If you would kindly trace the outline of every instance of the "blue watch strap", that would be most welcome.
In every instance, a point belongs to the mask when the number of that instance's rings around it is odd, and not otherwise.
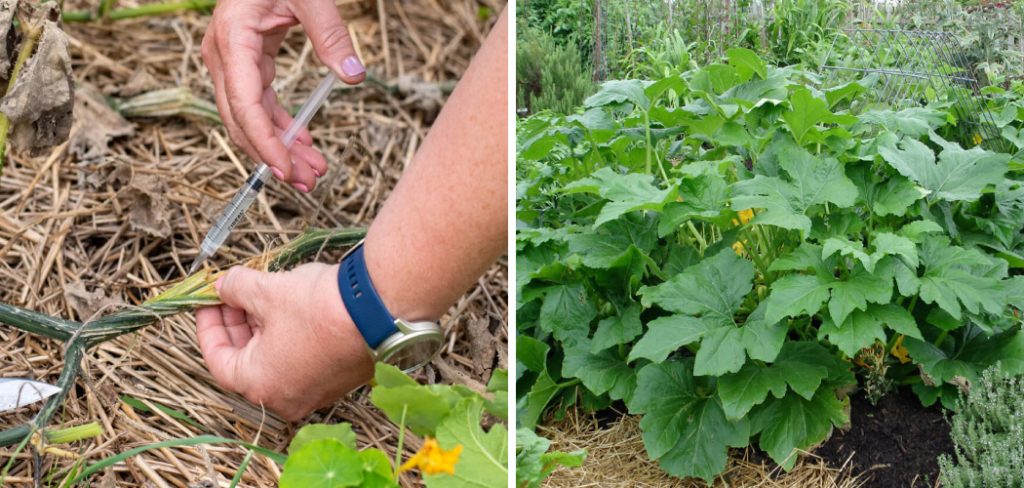
[[[346,255],[339,267],[337,278],[340,293],[346,308],[354,323],[371,349],[375,349],[387,338],[398,331],[395,320],[381,300],[372,283],[366,267],[362,243],[359,243],[356,248]]]

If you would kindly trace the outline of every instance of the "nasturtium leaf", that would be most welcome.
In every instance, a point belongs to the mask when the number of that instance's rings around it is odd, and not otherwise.
[[[667,311],[698,316],[725,324],[734,324],[733,314],[753,287],[754,268],[751,262],[741,258],[731,249],[724,249],[713,256],[703,260],[660,285],[643,287],[639,291],[642,304],[646,307],[656,304]]]
[[[744,363],[746,359],[743,336],[743,329],[727,325],[709,331],[703,337],[695,358],[694,369],[694,376],[717,376],[738,371]]]
[[[458,397],[417,385],[418,386],[376,387],[371,392],[371,401],[397,423],[404,417],[406,426],[419,436],[433,435],[438,424],[450,414],[453,403],[458,400]]]
[[[541,329],[552,334],[561,341],[571,341],[578,337],[587,337],[590,333],[590,323],[597,315],[596,306],[590,301],[584,288],[580,283],[564,285],[556,285],[549,288],[543,300],[540,312],[539,323]]]
[[[767,65],[755,52],[749,49],[741,48],[731,48],[726,51],[730,66],[735,67],[742,77],[749,79],[753,74],[757,74],[761,79],[767,79]]]
[[[593,227],[596,228],[627,213],[642,210],[660,211],[665,204],[673,199],[675,189],[660,189],[653,184],[653,176],[633,173],[627,174],[620,174],[607,167],[603,167],[593,173],[590,177],[572,182],[564,187],[563,191],[569,193],[589,193],[596,194],[607,200],[596,219]]]
[[[644,110],[649,109],[650,103],[645,93],[645,89],[644,82],[640,80],[611,80],[603,83],[597,93],[590,96],[584,101],[585,108],[591,108],[620,103],[628,102]]]
[[[634,368],[630,367],[625,360],[621,359],[611,350],[607,350],[592,354],[589,340],[581,340],[576,345],[565,347],[565,357],[562,369],[563,376],[579,378],[592,393],[599,395],[606,393],[614,400],[622,400],[627,399],[632,395],[636,385],[636,374]]]
[[[507,486],[508,472],[508,433],[506,427],[499,423],[492,425],[489,431],[484,431],[480,424],[483,413],[483,404],[479,398],[467,398],[460,401],[453,409],[450,415],[438,426],[436,438],[442,449],[450,450],[458,446],[464,447],[454,468],[454,475],[443,473],[423,476],[427,488],[502,488]]]
[[[643,332],[643,326],[640,319],[641,307],[637,303],[632,303],[619,310],[619,314],[602,319],[598,324],[591,345],[591,352],[596,353],[605,349],[630,342]]]
[[[284,466],[279,483],[281,488],[342,488],[360,486],[364,479],[363,463],[357,451],[334,439],[319,439],[307,443],[300,449],[290,454]]]
[[[941,154],[937,163],[934,152],[927,146],[916,139],[905,137],[897,147],[893,144],[884,144],[880,146],[879,151],[884,160],[904,176],[916,182],[929,192],[929,198],[950,201],[976,201],[986,186],[998,184],[1003,181],[1010,155],[989,152],[977,147],[967,150],[955,147],[946,148]]]
[[[288,447],[288,452],[292,453],[296,452],[309,442],[324,439],[333,439],[348,447],[356,449],[356,436],[348,422],[333,424],[308,424],[299,429],[291,441]]]
[[[840,427],[849,420],[843,410],[843,403],[837,399],[831,388],[825,387],[819,389],[812,399],[807,399],[795,394],[788,394],[780,399],[769,400],[764,407],[758,409],[753,416],[754,430],[760,432],[759,443],[760,448],[766,451],[772,459],[786,470],[792,469],[796,462],[798,455],[797,449],[806,449],[823,441],[830,435],[833,426]]]
[[[747,444],[750,432],[749,422],[745,419],[732,422],[728,421],[715,398],[699,396],[692,372],[691,360],[671,360],[662,364],[653,363],[646,365],[638,374],[638,387],[630,407],[631,412],[644,414],[640,424],[645,445],[651,459],[659,459],[662,468],[671,474],[682,477],[695,476],[710,481],[725,468],[728,456],[728,447],[741,447]]]
[[[957,319],[962,317],[962,307],[972,313],[978,313],[982,310],[992,313],[999,313],[1006,304],[1005,297],[1005,290],[1000,279],[974,271],[977,267],[984,268],[991,266],[989,258],[979,251],[950,245],[947,238],[935,238],[924,241],[921,250],[921,260],[925,267],[925,272],[920,278],[920,295],[922,302],[935,304]]]
[[[835,115],[829,110],[825,101],[815,97],[808,88],[800,87],[791,92],[790,99],[791,109],[782,114],[782,118],[798,143],[803,144],[809,132],[813,134],[818,134],[816,125],[826,123],[836,123],[849,125],[854,123],[859,119],[848,115]]]
[[[795,317],[803,314],[812,315],[818,312],[829,297],[831,283],[819,276],[807,275],[788,275],[778,279],[773,283],[771,292],[767,299],[766,319],[771,322],[776,322],[785,317]]]
[[[656,362],[662,362],[673,352],[686,345],[700,341],[702,337],[712,330],[723,326],[712,321],[686,315],[679,314],[655,319],[648,323],[648,330],[644,335],[633,347],[629,356],[630,362],[643,358]]]

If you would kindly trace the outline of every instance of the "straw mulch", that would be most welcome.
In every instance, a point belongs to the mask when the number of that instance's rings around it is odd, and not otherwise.
[[[82,320],[126,304],[137,304],[183,276],[205,231],[254,165],[229,142],[224,128],[210,120],[173,117],[130,120],[129,126],[107,131],[114,137],[98,158],[72,141],[33,156],[15,152],[0,178],[0,300],[51,314]],[[361,53],[372,74],[396,87],[391,91],[370,83],[356,88],[337,87],[330,102],[310,124],[315,143],[326,154],[331,169],[311,196],[275,182],[271,184],[212,263],[224,266],[256,254],[300,232],[307,225],[341,227],[368,225],[423,139],[438,109],[436,96],[458,79],[504,5],[502,0],[402,2],[362,0],[336,0],[360,42]],[[101,438],[64,447],[93,461],[148,443],[209,433],[255,442],[282,452],[300,424],[290,424],[217,387],[203,365],[195,340],[193,316],[182,315],[92,349],[84,362],[85,374],[54,419],[54,426],[71,426],[97,420],[105,429]],[[154,18],[68,25],[76,86],[91,85],[108,97],[124,97],[162,88],[184,86],[203,99],[213,101],[212,85],[198,51],[209,17],[195,12]],[[479,388],[487,382],[494,367],[507,368],[507,262],[493,266],[443,320],[448,342],[440,358],[416,375],[425,382],[460,382]],[[236,447],[207,446],[154,451],[135,457],[93,480],[98,486],[157,487],[226,486],[245,455]],[[54,383],[63,361],[62,344],[0,325],[0,377],[31,377]],[[309,417],[306,422],[352,422],[362,445],[395,450],[397,428],[368,402],[366,388]],[[298,106],[326,73],[302,33],[294,30],[278,60],[277,91],[288,105]],[[34,476],[58,475],[73,461],[46,455],[36,462],[28,451],[22,453],[6,481],[11,485],[32,485]],[[242,486],[275,487],[280,468],[257,455],[244,476]],[[123,395],[183,412],[200,427],[162,412],[135,410],[118,399]],[[78,116],[71,136],[104,128],[98,118]],[[38,406],[0,416],[0,428],[29,420]],[[95,3],[67,0],[66,9],[95,8]],[[406,442],[408,454],[419,448],[419,439]],[[408,475],[402,483],[413,487],[418,481]]]
[[[565,419],[550,425],[539,427],[538,433],[552,440],[552,450],[571,451],[586,449],[587,456],[582,468],[559,468],[543,485],[547,488],[578,488],[591,487],[614,488],[708,488],[702,480],[673,478],[660,469],[656,461],[649,460],[642,441],[638,416],[623,416],[606,425],[592,417],[572,411]],[[866,481],[851,475],[849,465],[838,470],[811,456],[803,458],[791,472],[785,473],[776,465],[769,466],[761,460],[752,460],[750,451],[733,450],[727,469],[714,483],[713,488],[745,487],[749,488],[859,488],[865,485]]]

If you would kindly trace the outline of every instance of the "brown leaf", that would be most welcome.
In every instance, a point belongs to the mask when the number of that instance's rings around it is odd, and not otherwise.
[[[0,100],[0,109],[12,122],[11,141],[13,145],[29,149],[37,149],[49,147],[67,140],[71,128],[73,104],[72,76],[67,37],[53,21],[42,21],[43,30],[34,55],[26,62],[9,93]]]
[[[106,155],[110,140],[117,137],[130,136],[135,132],[133,126],[107,104],[103,96],[97,88],[91,84],[83,83],[75,90],[75,110],[77,123],[71,133],[70,152],[81,161],[86,162],[98,160]]]
[[[84,283],[79,281],[68,284],[64,288],[64,297],[68,304],[75,312],[81,321],[85,321],[91,319],[96,313],[102,309],[109,309],[113,306],[121,303],[120,301],[107,297],[102,288],[96,288],[93,292],[88,291]]]
[[[135,175],[127,186],[118,194],[129,210],[129,224],[131,228],[145,232],[154,237],[167,238],[171,233],[169,202],[166,197],[168,187],[164,179],[151,175]]]
[[[8,39],[12,26],[14,17],[18,7],[18,0],[0,0],[0,78],[5,80],[11,67],[12,55],[14,52],[14,46],[9,45]]]

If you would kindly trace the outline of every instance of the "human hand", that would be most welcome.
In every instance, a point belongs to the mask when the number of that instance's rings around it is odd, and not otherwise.
[[[263,405],[290,421],[299,420],[317,408],[329,404],[372,378],[373,363],[364,339],[347,314],[336,281],[338,267],[311,262],[286,272],[266,273],[239,266],[230,269],[216,284],[223,305],[199,309],[196,315],[198,343],[207,367],[217,382],[226,389],[241,393],[251,402]]]
[[[326,172],[326,159],[311,146],[312,140],[308,131],[303,130],[289,151],[280,140],[280,136],[293,119],[279,103],[271,85],[275,75],[274,59],[290,27],[302,23],[320,60],[346,83],[355,84],[365,79],[365,70],[354,49],[347,27],[339,15],[333,0],[223,0],[218,2],[202,44],[202,55],[214,83],[218,110],[231,138],[254,160],[266,162],[278,179],[290,183],[300,191],[308,192],[313,189],[317,178]]]

